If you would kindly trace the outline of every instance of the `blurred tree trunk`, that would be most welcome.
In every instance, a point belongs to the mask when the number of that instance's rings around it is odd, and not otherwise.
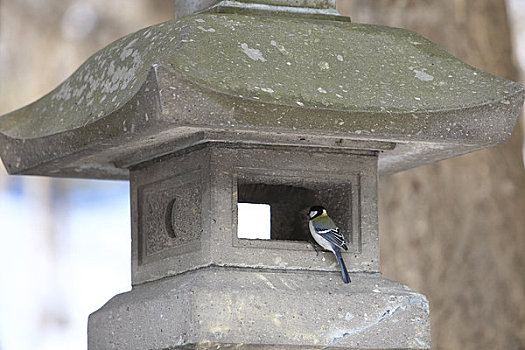
[[[510,141],[498,147],[396,174],[380,180],[380,220],[382,271],[385,277],[403,282],[428,296],[431,307],[433,349],[525,349],[525,173],[522,162],[522,132],[518,124]],[[517,71],[513,64],[511,43],[504,0],[342,0],[337,6],[355,22],[372,23],[406,28],[422,34],[466,62],[493,74],[517,80]]]

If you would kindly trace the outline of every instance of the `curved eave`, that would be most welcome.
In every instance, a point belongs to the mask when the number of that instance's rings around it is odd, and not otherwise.
[[[525,97],[523,85],[477,70],[456,59],[421,36],[405,30],[341,22],[230,14],[201,14],[149,27],[121,39],[95,54],[61,85],[40,100],[0,118],[0,151],[8,172],[64,176],[125,178],[128,170],[119,168],[120,160],[145,149],[148,157],[155,157],[155,147],[167,143],[181,147],[219,139],[223,141],[235,133],[244,135],[243,141],[316,147],[358,148],[370,142],[399,145],[395,150],[385,150],[380,161],[380,171],[387,173],[454,156],[502,142],[509,138]],[[257,132],[268,136],[263,140],[254,136]]]

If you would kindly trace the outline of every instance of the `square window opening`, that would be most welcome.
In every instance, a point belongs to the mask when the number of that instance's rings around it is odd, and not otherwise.
[[[324,183],[300,184],[271,184],[259,182],[250,182],[240,178],[237,185],[237,220],[237,238],[244,239],[283,240],[292,241],[312,241],[309,231],[308,222],[308,216],[309,208],[315,205],[325,206],[333,220],[340,228],[350,244],[352,239],[351,230],[351,184],[328,184]]]

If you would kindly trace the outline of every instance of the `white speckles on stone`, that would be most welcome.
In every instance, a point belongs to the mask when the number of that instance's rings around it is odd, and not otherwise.
[[[435,78],[433,76],[427,73],[422,70],[421,71],[414,69],[415,75],[416,78],[422,81],[431,81]]]
[[[318,63],[319,68],[323,71],[331,69],[330,68],[329,63],[325,61],[322,61]]]
[[[346,321],[350,321],[351,320],[355,317],[352,313],[348,312],[344,315],[346,316],[344,317]]]
[[[113,61],[111,61],[108,67],[107,73],[109,76],[113,75],[113,74],[115,70],[115,62]]]
[[[135,50],[131,48],[135,43],[136,41],[137,43],[138,38],[135,38],[135,39],[129,42],[122,50],[119,56],[120,56],[121,61],[123,61],[128,57],[132,55],[135,51]]]
[[[257,61],[265,62],[266,60],[262,54],[260,50],[256,49],[249,48],[247,44],[246,43],[242,43],[241,46],[241,48],[246,55],[252,59],[252,60]]]
[[[68,100],[71,96],[71,89],[69,83],[69,81],[66,81],[60,88],[60,89],[57,93],[53,95],[52,100]]]
[[[279,45],[275,40],[271,40],[270,43],[271,45],[275,47],[284,55],[289,55],[289,53],[285,48],[283,45]]]
[[[201,31],[213,33],[216,31],[214,28],[209,28],[207,29],[201,26],[196,27],[201,30]]]
[[[175,63],[175,68],[190,79],[195,79],[230,96],[244,95],[251,100],[258,98],[263,102],[295,105],[302,109],[328,106],[335,110],[362,110],[369,107],[381,113],[395,111],[398,105],[401,112],[421,114],[420,119],[425,118],[423,111],[449,107],[464,101],[466,105],[483,100],[490,89],[491,80],[482,73],[473,72],[470,68],[455,69],[440,65],[441,57],[415,55],[415,60],[408,55],[418,50],[408,41],[409,50],[399,64],[389,57],[397,54],[396,48],[376,52],[385,55],[386,59],[380,60],[378,66],[392,67],[369,72],[366,63],[354,56],[354,51],[336,43],[332,45],[313,44],[314,35],[323,38],[323,34],[313,28],[308,47],[303,44],[304,32],[255,35],[259,30],[246,36],[222,37],[223,32],[233,34],[231,30],[244,28],[253,22],[266,25],[242,16],[239,21],[230,20],[231,16],[196,16],[167,24],[164,31],[156,26],[139,32],[116,43],[97,54],[51,94],[50,114],[57,115],[56,119],[71,116],[71,122],[58,126],[44,126],[42,134],[84,125],[102,115],[107,115],[117,108],[116,103],[125,104],[143,87],[152,63]],[[509,84],[511,93],[505,95],[502,88],[495,93],[494,104],[503,107],[513,103],[514,86]],[[345,119],[345,126],[357,136],[375,134],[369,127]],[[216,56],[207,58],[194,55],[198,46],[213,48]],[[260,62],[268,62],[264,75],[257,74]],[[330,124],[338,130],[340,119],[335,119]],[[164,90],[162,98],[168,98],[172,90]],[[462,87],[466,83],[472,84],[468,90]],[[301,67],[308,67],[312,72],[303,71]],[[211,68],[200,71],[202,66]],[[188,44],[196,39],[197,44]],[[286,55],[283,46],[290,52]],[[424,40],[420,46],[428,45]],[[393,75],[381,74],[387,71]],[[195,30],[187,30],[189,25]],[[425,129],[419,128],[414,133]]]
[[[426,342],[422,341],[416,337],[414,337],[414,341],[420,346],[426,348],[428,347],[428,344]]]

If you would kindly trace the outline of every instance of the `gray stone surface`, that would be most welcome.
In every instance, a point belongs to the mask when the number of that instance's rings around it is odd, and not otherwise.
[[[330,8],[335,9],[336,5],[336,0],[237,0],[245,3],[255,3],[271,5],[280,6],[284,6],[301,7],[306,8],[308,7],[313,8],[328,9]]]
[[[221,0],[178,0],[174,2],[174,12],[175,18],[180,18],[186,16],[205,10],[205,9],[217,4]]]
[[[341,21],[350,22],[350,17],[340,15],[336,9],[334,0],[298,0],[294,1],[286,0],[240,0],[238,1],[224,0],[203,11],[211,13],[233,13],[243,15],[247,14],[252,15],[262,15],[269,16],[276,15],[286,17],[304,18],[306,16],[310,19],[322,20]]]
[[[150,152],[168,142],[177,149],[208,141],[221,140],[228,142],[300,145],[304,147],[324,146],[350,149],[353,141],[384,141],[396,143],[399,147],[384,151],[380,156],[379,173],[388,173],[473,151],[508,140],[524,100],[523,85],[482,72],[459,61],[421,36],[405,30],[344,22],[252,14],[204,13],[149,27],[121,39],[94,55],[60,86],[36,102],[0,118],[0,150],[3,162],[10,173],[61,176],[112,178],[128,178],[128,170],[118,160],[139,154],[156,156]]]
[[[310,206],[320,204],[327,208],[347,239],[349,250],[342,253],[349,271],[379,272],[379,246],[377,212],[377,151],[307,150],[298,147],[242,146],[223,143],[208,144],[131,168],[132,251],[133,285],[185,272],[200,267],[214,265],[259,268],[316,270],[321,271],[340,271],[332,252],[315,252],[310,242],[307,221],[307,212]],[[271,240],[241,239],[237,237],[237,205],[239,201],[271,204],[273,236]],[[238,192],[247,185],[255,186],[258,191],[242,198]],[[263,185],[266,189],[263,198],[259,197]]]
[[[412,291],[398,283],[383,279],[377,274],[352,274],[353,282],[349,285],[343,284],[338,273],[303,271],[281,271],[228,268],[205,268],[155,282],[134,287],[133,291],[116,296],[89,317],[89,350],[109,349],[332,349],[430,349],[430,327],[428,302],[425,297]]]
[[[175,3],[175,18],[179,18],[207,10],[211,12],[219,10],[223,12],[228,12],[261,11],[272,11],[288,12],[292,11],[298,14],[310,14],[323,13],[319,11],[313,11],[310,9],[323,10],[333,10],[325,14],[335,15],[339,14],[335,11],[336,5],[336,0],[241,0],[233,1],[229,0],[225,1],[217,0],[177,0]]]

